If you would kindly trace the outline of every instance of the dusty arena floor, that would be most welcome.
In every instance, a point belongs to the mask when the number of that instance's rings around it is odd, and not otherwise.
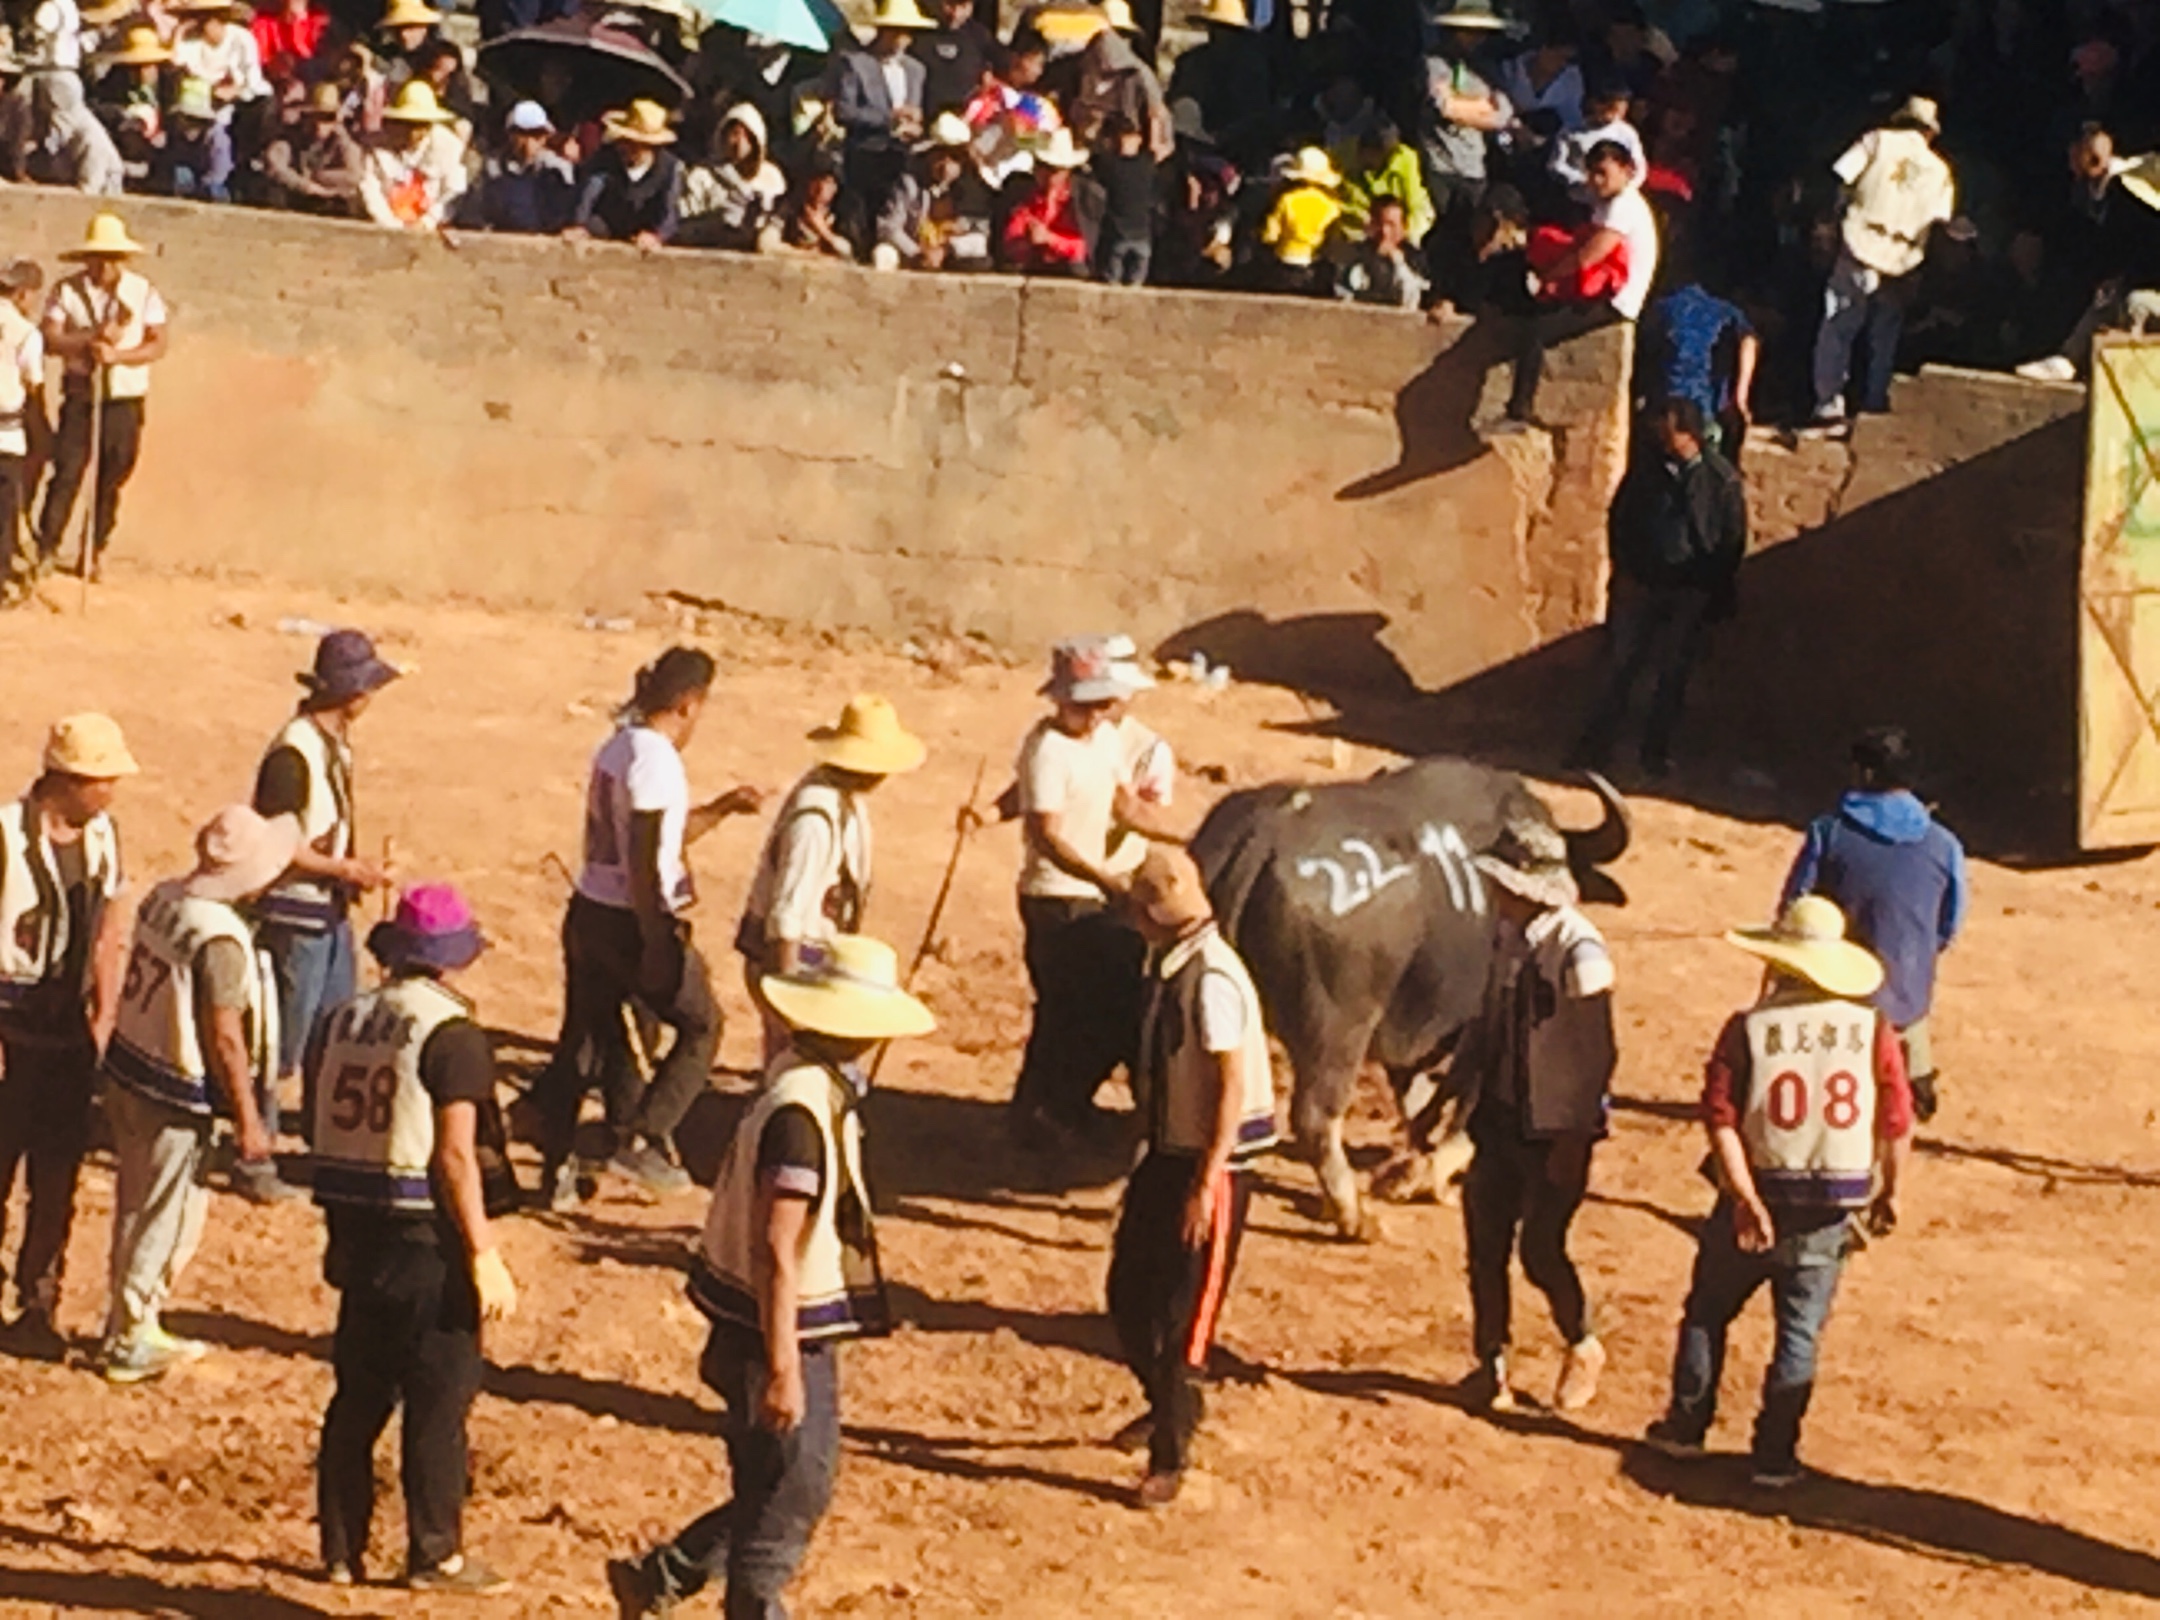
[[[2150,1401],[2160,1314],[2160,1032],[2149,968],[2160,956],[2160,863],[2024,874],[1981,867],[1970,934],[1947,962],[1938,1026],[1948,1105],[1922,1139],[1901,1231],[1847,1272],[1808,1438],[1819,1479],[1774,1500],[1750,1491],[1739,1460],[1767,1339],[1759,1305],[1736,1343],[1717,1460],[1691,1471],[1634,1444],[1658,1406],[1704,1188],[1688,1105],[1707,1041],[1756,976],[1714,933],[1768,910],[1795,835],[1647,799],[1623,876],[1637,903],[1607,917],[1622,972],[1623,1103],[1577,1230],[1613,1360],[1605,1394],[1582,1422],[1467,1412],[1452,1393],[1468,1358],[1459,1215],[1439,1206],[1391,1208],[1376,1246],[1330,1241],[1302,1166],[1270,1163],[1223,1334],[1235,1380],[1216,1395],[1199,1484],[1171,1511],[1145,1518],[1125,1505],[1133,1464],[1099,1444],[1136,1410],[1098,1311],[1115,1190],[1044,1175],[1008,1153],[997,1123],[1026,1021],[1007,829],[983,835],[962,866],[945,949],[922,977],[942,1030],[894,1057],[872,1115],[887,1264],[907,1328],[850,1356],[843,1480],[796,1596],[803,1615],[897,1616],[1984,1615],[2141,1612],[2160,1596],[2160,1436]],[[404,870],[465,883],[499,946],[472,978],[486,1020],[534,1039],[554,1029],[562,884],[546,857],[575,854],[583,767],[634,667],[671,633],[665,615],[630,629],[123,575],[87,616],[35,611],[0,619],[0,779],[28,779],[45,722],[66,709],[109,707],[148,768],[119,808],[136,875],[174,872],[194,824],[246,788],[311,645],[290,619],[364,623],[420,670],[363,723],[361,810],[369,850],[386,833]],[[307,1204],[260,1211],[223,1195],[171,1316],[221,1352],[156,1389],[115,1392],[84,1371],[0,1360],[0,1614],[125,1613],[276,1620],[425,1610],[394,1589],[335,1592],[314,1579],[312,1443],[329,1384],[319,1218]],[[577,1217],[510,1222],[505,1241],[524,1307],[487,1347],[495,1370],[475,1412],[470,1544],[517,1579],[494,1613],[608,1613],[603,1564],[678,1526],[726,1491],[679,1270],[704,1197],[649,1206],[612,1191]],[[707,620],[724,676],[689,761],[701,791],[747,779],[782,788],[803,765],[799,734],[858,688],[885,689],[934,744],[931,765],[881,794],[875,930],[912,947],[949,847],[953,812],[985,755],[993,793],[1035,708],[1035,675],[953,649],[894,649]],[[1231,784],[1370,769],[1381,757],[1299,736],[1294,696],[1241,686],[1219,694],[1167,687],[1144,711],[1189,764]],[[704,932],[731,1015],[722,1062],[739,1071],[755,1044],[727,941],[760,829],[734,822],[698,849]],[[87,1338],[102,1312],[111,1176],[100,1162],[84,1186],[62,1326]],[[1548,1392],[1559,1351],[1534,1295],[1518,1300],[1520,1383]],[[394,1570],[403,1541],[390,1488],[375,1563]],[[1386,1114],[1368,1106],[1356,1132],[1370,1164],[1388,1137]],[[730,1110],[702,1103],[706,1163]]]

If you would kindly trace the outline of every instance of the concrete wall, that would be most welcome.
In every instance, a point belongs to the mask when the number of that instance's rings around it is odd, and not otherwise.
[[[1498,382],[1490,339],[1387,314],[1281,300],[868,273],[811,263],[683,254],[652,263],[625,249],[463,237],[453,247],[337,222],[132,200],[121,211],[158,253],[143,266],[174,309],[174,351],[158,371],[144,464],[123,519],[122,551],[157,563],[608,612],[665,589],[806,622],[975,632],[1026,650],[1065,630],[1121,624],[1152,641],[1232,612],[1381,615],[1386,648],[1422,684],[1456,679],[1595,618],[1601,597],[1601,509],[1619,469],[1624,336],[1590,338],[1555,359],[1540,412],[1554,428],[1486,445],[1470,424]],[[78,238],[90,206],[71,195],[0,192],[0,228],[10,249],[47,255]]]

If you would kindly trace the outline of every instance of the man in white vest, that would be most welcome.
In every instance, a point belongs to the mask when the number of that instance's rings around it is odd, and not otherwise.
[[[1473,1398],[1497,1410],[1514,1408],[1507,1361],[1511,1335],[1511,1266],[1519,1248],[1524,1274],[1544,1295],[1567,1352],[1553,1402],[1560,1412],[1578,1412],[1592,1402],[1607,1356],[1593,1329],[1590,1301],[1567,1248],[1569,1227],[1586,1196],[1593,1145],[1606,1134],[1610,1084],[1617,1058],[1613,1018],[1614,967],[1606,942],[1580,909],[1563,837],[1546,822],[1527,819],[1504,826],[1491,851],[1475,861],[1491,899],[1499,935],[1482,1013],[1456,1058],[1474,1153],[1464,1179],[1462,1198],[1477,1367],[1470,1384]]]
[[[48,564],[58,554],[92,456],[93,425],[97,440],[91,543],[93,576],[117,521],[120,492],[132,474],[139,455],[151,366],[166,354],[168,315],[159,292],[127,262],[145,251],[115,214],[101,213],[93,217],[83,244],[60,255],[83,266],[57,284],[46,308],[43,331],[46,351],[63,363],[63,393],[54,446],[52,473],[39,517],[39,545]]]
[[[334,1584],[362,1582],[373,1514],[375,1445],[394,1412],[403,1405],[402,1466],[407,1529],[406,1584],[415,1591],[478,1593],[500,1590],[508,1583],[463,1549],[462,1516],[468,1481],[467,1416],[482,1379],[482,1323],[506,1320],[518,1298],[491,1221],[515,1207],[517,1190],[507,1174],[490,1039],[449,981],[477,960],[486,945],[464,897],[446,884],[408,890],[393,919],[374,928],[367,944],[388,975],[382,987],[329,1010],[310,1042],[306,1061],[314,1104],[314,1194],[328,1221],[325,1278],[342,1296],[331,1357],[337,1385],[324,1419],[317,1462],[322,1557]]]
[[[1914,1118],[1913,1101],[1895,1028],[1868,1003],[1884,979],[1880,960],[1847,938],[1844,916],[1833,902],[1811,894],[1792,902],[1774,927],[1730,932],[1726,940],[1768,964],[1760,999],[1728,1021],[1708,1062],[1702,1102],[1720,1195],[1704,1224],[1679,1338],[1669,1410],[1647,1431],[1650,1443],[1671,1455],[1698,1456],[1714,1419],[1729,1326],[1758,1288],[1770,1286],[1777,1330],[1752,1446],[1754,1482],[1764,1489],[1785,1489],[1803,1477],[1797,1445],[1816,1377],[1819,1344],[1857,1224],[1868,1236],[1885,1237],[1894,1229]]]
[[[1247,1167],[1276,1143],[1275,1095],[1262,1005],[1243,961],[1217,928],[1198,866],[1180,847],[1151,847],[1130,884],[1129,912],[1151,951],[1133,1087],[1146,1130],[1147,1150],[1128,1182],[1116,1227],[1107,1299],[1126,1363],[1140,1383],[1149,1411],[1119,1436],[1120,1444],[1145,1442],[1149,1461],[1137,1495],[1141,1507],[1164,1507],[1178,1495],[1202,1413],[1199,1385],[1241,1241],[1250,1193]]]
[[[830,1499],[841,1447],[836,1348],[842,1340],[890,1330],[862,1164],[861,1098],[867,1084],[864,1062],[883,1041],[926,1034],[935,1026],[929,1010],[899,986],[897,959],[889,945],[841,934],[796,976],[765,978],[760,993],[792,1032],[735,1135],[721,1170],[688,1291],[713,1326],[700,1373],[726,1404],[722,1428],[735,1495],[638,1562],[612,1565],[611,1582],[624,1616],[666,1615],[717,1578],[725,1583],[725,1613],[785,1620],[779,1596],[797,1570]]]
[[[253,805],[261,816],[292,816],[302,827],[303,841],[290,868],[259,903],[260,941],[276,972],[281,1034],[278,1073],[293,1076],[320,1014],[351,999],[357,988],[357,961],[350,912],[355,897],[387,885],[391,876],[382,864],[359,855],[355,830],[353,728],[376,694],[401,673],[378,655],[366,634],[346,628],[322,637],[311,670],[297,676],[306,693],[295,714],[274,737],[258,771]],[[274,1177],[240,1184],[244,1194],[262,1203],[296,1195]],[[274,1083],[260,1099],[266,1129],[275,1139],[281,1122]]]
[[[15,1270],[19,1314],[1,1342],[16,1354],[57,1361],[66,1349],[55,1322],[79,1170],[90,1139],[98,1054],[116,1011],[125,928],[120,840],[109,813],[119,782],[139,770],[116,723],[102,714],[81,714],[58,722],[45,747],[42,772],[22,799],[0,807],[0,1081],[0,1221],[4,1216],[18,1166],[26,1168],[27,1219]]]
[[[787,1041],[787,1025],[759,1000],[760,981],[768,973],[790,978],[800,970],[806,952],[821,948],[836,934],[861,932],[871,882],[872,836],[867,797],[890,776],[917,770],[926,756],[925,745],[902,726],[890,701],[872,694],[849,701],[836,724],[809,733],[817,765],[791,789],[762,849],[735,943],[744,960],[746,983],[764,1018],[765,1060],[769,1063]]]
[[[0,607],[26,600],[40,570],[40,553],[27,527],[29,500],[35,485],[35,472],[49,455],[50,426],[45,407],[45,345],[37,315],[43,303],[44,273],[35,260],[17,259],[0,270],[0,537]]]
[[[112,1292],[103,1357],[105,1377],[118,1385],[145,1382],[206,1353],[205,1346],[169,1335],[161,1323],[161,1309],[199,1244],[208,1207],[202,1164],[219,1114],[234,1122],[241,1165],[261,1167],[272,1153],[255,1100],[258,1087],[274,1071],[278,1014],[268,966],[259,954],[241,906],[263,892],[289,865],[301,839],[299,825],[289,817],[265,819],[243,804],[222,809],[196,836],[197,866],[189,876],[157,885],[141,903],[105,1063],[104,1105],[118,1160],[112,1246]]]

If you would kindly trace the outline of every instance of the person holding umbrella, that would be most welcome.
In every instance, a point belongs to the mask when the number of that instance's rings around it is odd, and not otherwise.
[[[573,240],[598,239],[628,242],[648,251],[672,243],[678,229],[683,166],[670,148],[676,140],[665,109],[658,103],[641,97],[603,120],[603,134],[608,146],[592,164],[566,237]]]

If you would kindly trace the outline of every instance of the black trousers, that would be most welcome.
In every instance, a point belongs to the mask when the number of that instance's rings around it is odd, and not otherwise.
[[[37,569],[40,551],[28,528],[28,477],[29,461],[23,456],[0,453],[0,583],[26,583]]]
[[[368,1546],[374,1500],[374,1447],[393,1413],[402,1405],[402,1483],[408,1527],[408,1571],[432,1570],[460,1551],[463,1509],[468,1487],[467,1415],[480,1386],[482,1370],[477,1297],[461,1258],[424,1237],[381,1242],[364,1255],[349,1257],[332,1351],[336,1387],[323,1423],[318,1460],[318,1493],[324,1565],[362,1565]]]
[[[1519,1242],[1524,1274],[1547,1297],[1558,1332],[1571,1347],[1591,1333],[1589,1304],[1579,1274],[1567,1250],[1568,1229],[1587,1192],[1588,1155],[1579,1167],[1554,1165],[1555,1143],[1527,1141],[1507,1123],[1482,1126],[1474,1121],[1472,1131],[1476,1152],[1464,1181],[1462,1204],[1472,1301],[1474,1344],[1481,1363],[1503,1353],[1509,1345],[1512,1309],[1510,1267]]]
[[[1228,1171],[1217,1190],[1210,1233],[1200,1248],[1187,1247],[1182,1232],[1184,1208],[1200,1166],[1198,1158],[1150,1149],[1128,1182],[1115,1235],[1107,1293],[1123,1359],[1143,1387],[1153,1425],[1150,1447],[1151,1472],[1182,1472],[1199,1418],[1199,1382],[1235,1266],[1250,1199],[1249,1178],[1239,1170]]]
[[[48,560],[58,553],[89,465],[93,406],[87,395],[70,394],[64,397],[56,428],[51,475],[38,524],[39,547]],[[144,399],[105,400],[100,415],[97,484],[93,522],[95,556],[104,553],[116,524],[120,493],[137,465],[144,422]]]
[[[1653,674],[1653,689],[1642,735],[1641,757],[1645,767],[1655,772],[1668,768],[1691,681],[1711,639],[1713,597],[1706,591],[1682,587],[1646,587],[1621,574],[1612,580],[1606,621],[1604,684],[1576,750],[1581,761],[1592,768],[1604,769],[1625,727],[1635,690],[1647,672]]]
[[[6,1209],[19,1166],[25,1170],[27,1201],[25,1228],[15,1270],[20,1305],[50,1320],[57,1308],[79,1174],[91,1135],[96,1058],[86,1030],[79,1038],[28,1039],[0,1037],[6,1072],[0,1080],[0,1227],[4,1227]]]
[[[544,1129],[543,1151],[550,1166],[562,1164],[572,1152],[580,1104],[588,1087],[599,1085],[611,1134],[635,1133],[650,1139],[669,1139],[707,1084],[723,1025],[707,962],[690,941],[686,925],[679,928],[671,991],[657,997],[639,989],[641,934],[634,912],[574,896],[563,925],[566,992],[562,1032],[553,1059],[536,1084]],[[642,1093],[624,1022],[625,1009],[645,1010],[674,1031],[674,1040]]]
[[[1068,1124],[1085,1119],[1101,1086],[1121,1064],[1129,1068],[1136,1050],[1142,1006],[1145,947],[1138,934],[1100,901],[1021,897],[1025,963],[1036,1001],[1013,1101],[1021,1110],[1039,1110]]]
[[[1517,354],[1506,415],[1512,420],[1525,421],[1531,418],[1548,349],[1620,322],[1622,318],[1609,302],[1601,300],[1591,303],[1570,303],[1543,310],[1526,322]]]

